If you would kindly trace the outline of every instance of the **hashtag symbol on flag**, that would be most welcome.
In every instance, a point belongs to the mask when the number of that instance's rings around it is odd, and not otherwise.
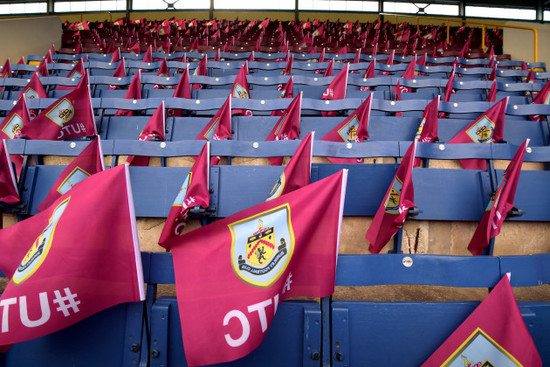
[[[78,295],[76,293],[72,294],[69,288],[64,288],[65,296],[62,296],[59,290],[54,290],[55,299],[52,301],[59,306],[56,310],[63,313],[65,317],[71,316],[70,315],[69,309],[73,309],[72,310],[75,314],[79,312],[78,306],[80,303],[80,301],[76,299]]]
[[[286,293],[286,291],[290,291],[292,282],[292,274],[290,271],[289,274],[284,284],[282,294]]]

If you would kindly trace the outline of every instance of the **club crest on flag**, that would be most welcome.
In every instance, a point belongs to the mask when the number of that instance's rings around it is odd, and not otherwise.
[[[495,123],[485,116],[480,120],[466,131],[467,135],[471,138],[473,142],[478,143],[490,143],[493,133],[495,127]]]
[[[62,195],[69,191],[72,187],[82,181],[86,178],[90,176],[90,174],[79,167],[75,167],[75,168],[65,179],[58,187],[57,191]]]
[[[290,217],[290,208],[288,203],[278,207],[228,225],[232,235],[231,254],[231,261],[234,272],[244,283],[263,288],[269,287],[278,280],[288,266],[294,250],[295,240]]]
[[[74,115],[74,107],[68,99],[64,98],[45,115],[55,123],[61,127],[72,119]]]
[[[357,136],[357,132],[359,125],[359,121],[357,117],[357,115],[355,115],[348,123],[343,126],[338,131],[338,133],[344,142],[356,142]]]
[[[250,97],[247,90],[242,86],[239,84],[237,82],[232,92],[232,96],[235,98],[250,98]]]
[[[424,116],[421,121],[418,129],[415,136],[415,139],[420,139],[424,126],[426,122],[426,118]]]
[[[385,213],[392,214],[396,215],[400,213],[400,209],[399,206],[403,183],[397,176],[394,180],[390,193],[387,198],[385,204]]]
[[[77,78],[81,78],[82,76],[83,75],[79,72],[75,70],[76,71],[74,71],[67,76],[68,77]]]
[[[38,98],[40,98],[38,93],[33,89],[32,88],[28,88],[24,93],[25,97],[29,99]]]
[[[214,136],[215,130],[218,124],[220,118],[219,115],[211,125],[207,132],[203,135],[205,139],[206,138],[209,141],[214,139]],[[218,140],[217,138],[216,140]]]
[[[11,138],[9,139],[13,139],[18,136],[19,136],[20,132],[23,126],[23,124],[22,120],[20,116],[16,114],[15,113],[2,129],[3,132]]]
[[[277,181],[271,191],[267,199],[265,200],[268,201],[274,199],[280,196],[285,186],[286,180],[284,172],[279,176],[279,177]]]
[[[477,328],[455,352],[450,356],[448,360],[443,363],[442,367],[472,367],[476,366],[483,367],[494,367],[498,366],[509,367],[517,367],[522,365],[516,359],[501,346],[497,343],[486,333],[481,328]]]
[[[46,227],[35,240],[31,247],[14,273],[12,279],[13,285],[19,285],[22,283],[35,273],[44,261],[52,245],[55,229],[65,210],[69,202],[70,196],[56,207]]]
[[[183,206],[184,199],[191,181],[192,176],[192,172],[189,172],[184,181],[177,196],[174,201],[173,205],[171,206]]]

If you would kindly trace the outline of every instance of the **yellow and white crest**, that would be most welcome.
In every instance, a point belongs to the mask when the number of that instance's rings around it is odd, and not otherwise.
[[[295,242],[290,215],[290,208],[287,203],[278,207],[228,225],[232,235],[231,254],[231,261],[234,272],[243,282],[255,286],[265,288],[270,286],[277,281],[287,268],[293,253]]]
[[[492,367],[517,367],[521,365],[513,356],[497,343],[485,332],[481,328],[477,328],[464,342],[442,365],[442,367],[460,367],[471,366]]]
[[[70,121],[74,116],[74,108],[70,101],[65,98],[63,98],[60,102],[53,107],[46,115],[48,118],[61,127],[66,123]]]
[[[286,181],[286,179],[283,170],[283,172],[278,179],[271,191],[266,201],[269,201],[276,198],[280,196],[284,189]]]
[[[31,247],[14,273],[12,279],[13,285],[18,285],[22,283],[37,271],[44,261],[47,256],[52,245],[55,229],[69,202],[70,197],[62,202],[56,207],[48,224],[35,240]]]
[[[426,122],[426,118],[422,118],[418,129],[415,136],[415,139],[420,139],[421,135],[423,131],[424,126]]]
[[[495,127],[495,123],[485,116],[475,124],[466,131],[466,132],[473,142],[478,143],[490,143]]]
[[[58,187],[57,191],[62,195],[69,191],[73,186],[82,181],[86,178],[90,176],[90,174],[81,168],[77,166],[73,170]]]
[[[216,120],[212,123],[210,127],[203,136],[205,138],[210,141],[213,140],[214,134],[220,118],[216,116]]]
[[[232,96],[235,98],[250,98],[248,91],[242,86],[239,84],[237,82],[232,92]]]
[[[359,121],[356,114],[354,117],[346,124],[341,128],[338,131],[338,133],[344,142],[356,142],[357,135],[357,131],[359,126]]]
[[[189,186],[191,182],[192,174],[191,170],[188,175],[186,177],[172,205],[173,206],[183,206],[184,200]]]
[[[25,97],[28,99],[39,98],[39,96],[37,92],[33,89],[32,88],[28,88],[24,93]]]
[[[12,139],[19,135],[19,131],[21,130],[23,126],[23,122],[20,116],[16,114],[15,113],[5,125],[2,130],[2,131]]]
[[[384,205],[385,205],[385,212],[389,214],[395,214],[395,215],[399,214],[399,207],[402,188],[403,184],[401,180],[396,177],[394,180],[389,194]]]

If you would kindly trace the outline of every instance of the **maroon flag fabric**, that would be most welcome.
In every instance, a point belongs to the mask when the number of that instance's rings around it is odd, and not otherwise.
[[[387,60],[386,61],[386,67],[388,67],[393,64],[394,59],[395,55],[395,50],[392,50]],[[392,74],[388,71],[383,71],[382,70],[381,75],[389,75]]]
[[[435,99],[428,103],[424,111],[419,127],[415,136],[415,140],[419,140],[421,142],[431,143],[435,141],[438,137],[438,109],[440,97],[439,95]],[[421,167],[421,158],[415,158],[414,167]]]
[[[125,64],[125,60],[126,59],[122,58],[119,63],[112,76],[115,77],[126,77]]]
[[[363,77],[365,79],[374,78],[375,76],[376,59],[373,59],[367,68]],[[359,89],[361,91],[370,91],[372,87],[368,86],[360,86]]]
[[[8,57],[2,68],[0,72],[0,78],[10,78],[12,73],[11,69],[10,58]]]
[[[417,140],[415,139],[404,156],[375,216],[366,234],[366,239],[370,242],[369,251],[375,254],[379,253],[386,244],[398,231],[402,226],[406,218],[409,209],[415,206],[414,201],[414,189],[412,179],[412,173],[416,146]]]
[[[218,140],[231,139],[231,118],[232,114],[231,101],[232,96],[229,96],[226,101],[199,134],[196,138],[196,140]],[[220,160],[219,156],[211,157],[211,165],[217,165]]]
[[[181,235],[184,228],[185,228],[190,208],[197,206],[205,208],[209,207],[210,197],[209,189],[210,153],[210,143],[207,141],[202,150],[184,181],[173,203],[162,231],[158,243],[167,250],[171,250],[168,241],[173,237]]]
[[[46,197],[37,208],[38,212],[46,209],[56,201],[61,196],[70,191],[73,187],[81,182],[86,178],[98,172],[104,171],[105,169],[101,147],[100,138],[96,137],[82,151],[63,171],[59,176]]]
[[[27,99],[38,98],[48,98],[47,92],[45,90],[39,78],[38,74],[33,73],[29,82],[21,91],[18,96],[19,99],[23,94]]]
[[[276,312],[279,302],[291,297],[326,297],[334,292],[335,272],[346,184],[347,172],[343,170],[338,173],[277,198],[260,204],[171,240],[167,243],[172,249],[183,342],[188,366],[196,366],[231,361],[244,357],[260,345]]]
[[[189,67],[188,64],[181,74],[180,79],[174,91],[173,98],[180,98],[191,99],[191,87],[189,77]],[[183,111],[180,109],[167,109],[167,116],[172,116],[179,117],[183,116]]]
[[[7,345],[32,339],[58,331],[100,311],[118,304],[144,300],[144,283],[128,169],[125,165],[121,165],[90,177],[61,197],[43,212],[0,231],[0,242],[3,248],[0,269],[10,280],[0,299],[5,308],[0,337],[0,345]]]
[[[323,77],[326,77],[333,76],[334,68],[334,59],[331,59],[329,62],[329,64],[323,75]]]
[[[402,73],[401,78],[408,79],[413,79],[415,78],[416,68],[416,59],[417,59],[416,55],[415,55],[409,64],[406,70]]]
[[[279,85],[277,90],[280,90],[280,94],[279,98],[293,98],[293,88],[294,86],[293,81],[293,77],[291,76],[287,83],[283,86]],[[283,115],[285,111],[283,110],[276,110],[272,111],[271,116],[281,116]]]
[[[137,72],[133,77],[131,81],[127,91],[124,98],[127,99],[142,99],[141,86],[141,71],[139,68]],[[125,110],[119,109],[115,114],[115,116],[134,116],[134,111],[129,110]]]
[[[165,105],[163,100],[149,120],[143,130],[139,135],[138,140],[143,141],[148,141],[152,140],[165,141]],[[128,156],[127,160],[127,164],[131,166],[148,166],[150,158],[149,156]]]
[[[240,69],[236,77],[231,89],[231,96],[234,98],[250,98],[250,95],[248,83],[246,77],[248,75],[246,62]]]
[[[63,140],[80,137],[97,135],[88,81],[88,75],[86,72],[77,87],[71,92],[56,101],[44,110],[35,118],[21,128],[21,137],[28,139],[55,140]]]
[[[527,139],[518,149],[509,164],[500,183],[498,188],[489,202],[474,234],[469,244],[468,249],[473,255],[481,255],[485,247],[489,245],[490,239],[496,237],[500,232],[503,223],[509,211],[514,207],[513,203],[517,186],[521,172],[521,168],[529,139]]]
[[[122,56],[121,58],[120,46],[115,49],[114,48],[114,44],[112,41],[107,51],[112,51],[110,52],[106,52],[107,54],[111,54],[111,58],[110,62],[113,63],[115,63],[121,60]]]
[[[83,61],[86,59],[84,58],[78,61],[73,68],[69,73],[67,76],[67,78],[79,79],[84,75],[85,71]],[[77,87],[71,86],[65,86],[59,85],[54,89],[59,90],[73,90]]]
[[[292,68],[294,59],[294,55],[291,55],[289,60],[286,65],[284,71],[283,69],[282,75],[291,75],[292,73]]]
[[[194,70],[193,75],[203,76],[207,76],[208,75],[207,62],[208,62],[207,58],[207,54],[204,54],[203,58],[200,61],[196,69]],[[201,89],[203,85],[199,84],[194,84],[192,89]]]
[[[497,87],[497,83],[498,82],[494,81],[493,82],[488,93],[488,102],[496,102]]]
[[[349,66],[348,62],[344,67],[336,76],[328,86],[324,92],[321,98],[322,100],[326,100],[345,99],[346,95],[346,91],[348,78]],[[336,116],[336,111],[322,111],[322,116]]]
[[[278,197],[310,184],[311,167],[314,136],[314,132],[310,132],[301,142],[297,149],[272,189],[266,201],[272,200]]]
[[[505,118],[505,113],[509,97],[506,97],[498,102],[462,130],[454,137],[449,142],[449,144],[458,143],[495,143],[503,140],[503,134]],[[463,167],[467,169],[473,169],[486,170],[486,161],[477,159],[465,159],[460,161]]]
[[[15,173],[12,167],[9,153],[6,145],[6,141],[2,138],[0,146],[0,202],[7,203],[5,204],[12,205],[18,203],[20,200],[16,179]]]
[[[349,62],[344,67],[331,82],[324,92],[321,98],[323,100],[344,99],[346,95],[346,91],[348,76],[349,66]]]
[[[353,143],[363,142],[364,140],[369,138],[368,127],[373,96],[372,92],[361,104],[358,108],[354,111],[343,121],[325,135],[321,140],[326,141]],[[327,157],[332,163],[363,163],[365,158],[345,158]]]
[[[126,59],[122,58],[119,63],[112,76],[115,77],[121,78],[126,77],[125,64],[125,60]],[[115,85],[110,85],[109,88],[111,90],[115,90],[120,88]]]
[[[537,93],[532,103],[535,104],[546,104],[546,105],[550,104],[550,80],[546,82],[546,83],[539,93]],[[539,115],[532,115],[528,117],[533,121],[542,121],[543,117]]]
[[[166,59],[163,59],[159,68],[157,72],[157,76],[164,77],[170,77],[169,70],[167,64]],[[163,85],[155,84],[153,88],[156,89],[173,89],[173,86],[167,85]]]
[[[150,44],[146,52],[143,57],[142,61],[145,62],[149,63],[153,62],[152,55],[152,47]]]
[[[38,66],[34,74],[38,74],[38,76],[43,77],[47,77],[49,76],[49,72],[47,66],[46,61],[47,60],[43,59]]]
[[[303,92],[300,92],[292,101],[274,126],[265,141],[291,140],[299,138],[299,130],[301,114],[301,108]],[[270,157],[268,159],[271,165],[282,165],[283,161],[283,157]]]
[[[18,138],[21,134],[21,130],[25,124],[28,124],[30,120],[29,113],[26,101],[26,97],[23,95],[17,102],[0,124],[0,139],[13,139]]]
[[[234,98],[243,98],[250,99],[250,91],[249,86],[247,81],[248,69],[248,62],[247,61],[240,69],[236,77],[231,89],[231,96]],[[233,110],[233,114],[245,115],[252,116],[252,111],[248,110]]]
[[[518,307],[508,276],[505,275],[485,299],[425,362],[421,367],[444,366],[518,366],[543,367],[542,361]]]
[[[443,101],[448,102],[450,101],[450,96],[455,93],[454,88],[453,90],[453,85],[455,77],[456,66],[454,64],[449,78],[445,88],[444,98]]]

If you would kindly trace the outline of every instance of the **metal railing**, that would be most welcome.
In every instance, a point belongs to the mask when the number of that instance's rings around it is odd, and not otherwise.
[[[450,39],[450,23],[452,22],[462,24],[473,24],[482,26],[482,48],[485,49],[485,37],[486,27],[488,26],[517,29],[528,30],[533,32],[534,44],[534,62],[538,62],[538,30],[533,27],[514,25],[512,25],[482,21],[466,20],[457,18],[435,17],[418,16],[392,13],[380,13],[380,16],[394,16],[397,24],[397,17],[415,18],[417,22],[417,30],[420,24],[420,19],[430,19],[446,22],[447,40],[448,43]]]

